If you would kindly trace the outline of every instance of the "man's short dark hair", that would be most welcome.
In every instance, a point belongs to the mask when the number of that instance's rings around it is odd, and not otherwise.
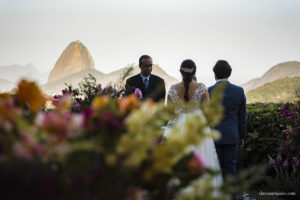
[[[227,61],[223,60],[218,60],[214,67],[213,68],[214,73],[217,79],[221,79],[230,77],[231,73],[232,70],[230,65],[229,65]]]
[[[142,55],[139,59],[139,66],[143,65],[142,64],[142,60],[145,59],[153,59],[148,55]]]

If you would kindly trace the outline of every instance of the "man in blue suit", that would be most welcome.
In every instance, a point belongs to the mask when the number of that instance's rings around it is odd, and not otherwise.
[[[217,85],[221,84],[225,84],[223,95],[222,104],[224,108],[223,118],[215,128],[220,131],[221,135],[220,140],[216,141],[215,144],[219,160],[222,170],[224,176],[229,174],[235,176],[236,174],[236,168],[238,149],[239,147],[243,147],[244,143],[244,139],[246,131],[246,100],[243,88],[230,83],[228,80],[231,74],[232,69],[228,62],[224,60],[218,60],[213,69],[215,76],[216,84],[208,88],[210,94]]]

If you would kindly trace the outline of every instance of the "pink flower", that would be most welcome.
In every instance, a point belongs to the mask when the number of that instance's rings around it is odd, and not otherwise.
[[[14,144],[13,147],[13,154],[17,157],[21,158],[25,160],[32,160],[33,158],[33,156],[24,145],[19,142],[18,142]]]
[[[92,109],[89,107],[87,107],[83,112],[83,113],[85,117],[89,117],[93,115],[94,112],[93,109]]]
[[[141,99],[142,99],[142,93],[140,89],[138,88],[136,88],[134,94],[137,95],[138,98]]]
[[[105,126],[111,128],[122,127],[123,125],[123,121],[120,119],[118,117],[115,113],[111,112],[108,112],[104,113],[99,121],[97,122],[96,127],[97,128],[99,128]]]
[[[45,156],[47,153],[46,149],[44,145],[40,143],[37,143],[33,148],[34,152],[38,155],[43,156]]]
[[[192,157],[188,163],[188,166],[189,172],[194,174],[194,173],[198,174],[202,172],[205,166],[205,164],[202,158],[200,153],[196,150],[194,150]]]
[[[78,136],[81,132],[84,127],[84,121],[85,119],[84,114],[80,113],[82,114],[74,114],[72,115],[70,120],[68,124],[69,124],[70,136],[73,137]]]
[[[26,144],[31,143],[32,142],[30,136],[26,133],[21,133],[21,138],[23,143],[24,142]]]
[[[42,124],[43,128],[47,130],[50,134],[51,135],[55,137],[58,142],[60,142],[67,138],[69,134],[69,130],[70,132],[68,125],[70,122],[72,115],[69,113],[58,114],[53,112],[49,112],[42,117]]]

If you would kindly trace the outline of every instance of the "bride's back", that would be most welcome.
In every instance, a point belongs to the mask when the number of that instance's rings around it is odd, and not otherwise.
[[[206,86],[202,83],[197,83],[196,79],[195,78],[196,69],[196,65],[192,60],[188,59],[182,62],[180,68],[180,72],[182,76],[182,82],[180,82],[171,86],[168,92],[168,97],[167,102],[171,102],[170,101],[174,103],[178,101],[183,102],[187,102],[202,103],[209,100],[209,95]]]
[[[193,80],[189,83],[188,92],[187,91],[188,96],[188,101],[186,102],[198,102],[202,103],[204,101],[208,101],[209,99],[208,91],[207,90],[206,86],[202,83],[198,83],[197,81]],[[185,89],[184,82],[179,82],[179,83],[172,85],[169,90],[168,95],[168,103],[171,99],[172,102],[180,101],[185,102],[185,97],[184,99],[185,93]]]

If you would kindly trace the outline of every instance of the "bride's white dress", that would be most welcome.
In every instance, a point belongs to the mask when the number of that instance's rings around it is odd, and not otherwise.
[[[193,148],[198,151],[205,164],[205,166],[211,168],[215,170],[220,170],[220,166],[217,155],[216,150],[213,139],[211,138],[207,138],[198,146],[194,146]],[[193,95],[191,99],[191,102],[196,103],[201,103],[202,101],[203,95],[207,89],[205,85],[204,84],[200,84],[200,86],[196,89],[195,90]],[[168,92],[168,96],[170,97],[171,101],[175,103],[176,102],[181,101],[177,91],[175,87],[173,86],[172,85]],[[214,177],[213,181],[212,182],[215,187],[217,187],[221,185],[223,181],[223,179],[221,173],[220,174],[220,175]],[[172,123],[184,123],[186,116],[190,113],[183,113],[177,118],[179,119],[172,120]],[[167,137],[171,129],[167,127],[165,131],[165,136]],[[199,109],[198,112],[202,112]],[[193,111],[196,112],[198,111]]]

